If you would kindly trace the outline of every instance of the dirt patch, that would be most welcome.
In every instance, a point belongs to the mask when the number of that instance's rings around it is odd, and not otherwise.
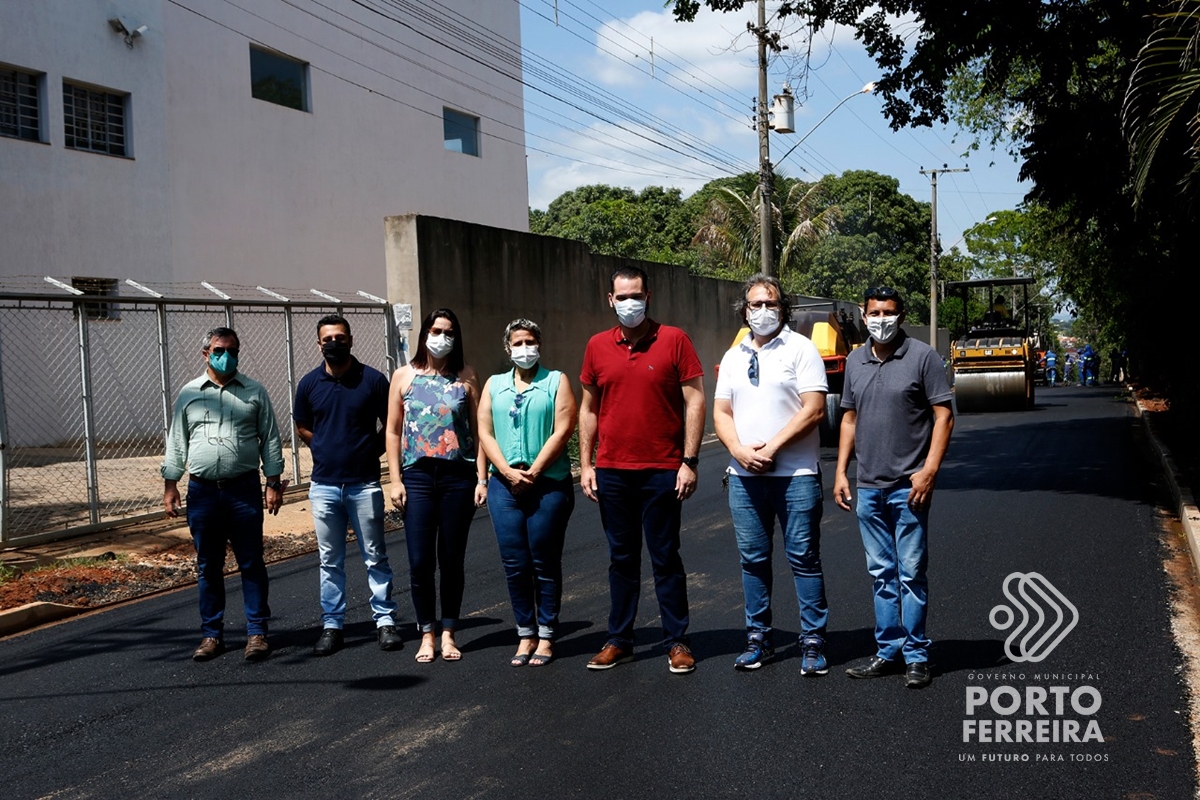
[[[195,552],[191,544],[185,543],[159,552],[139,554],[122,558],[100,559],[85,566],[48,566],[25,572],[0,585],[0,611],[33,602],[50,602],[87,608],[101,606],[192,583],[196,580]],[[315,550],[315,537],[310,533],[282,533],[264,536],[265,561],[271,563]],[[225,573],[236,572],[237,566],[231,550],[227,550]]]

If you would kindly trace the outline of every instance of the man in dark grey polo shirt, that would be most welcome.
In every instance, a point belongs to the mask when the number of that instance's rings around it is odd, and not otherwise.
[[[953,426],[952,396],[939,355],[929,346],[907,336],[900,328],[905,316],[903,298],[892,288],[867,289],[863,313],[871,339],[847,358],[840,443],[833,498],[840,508],[852,510],[848,468],[851,457],[857,455],[858,518],[869,572],[873,578],[877,654],[864,664],[846,670],[852,678],[873,678],[900,672],[903,664],[908,688],[922,688],[932,682],[928,662],[929,639],[925,635],[927,604],[927,538],[929,509],[939,468],[948,446]]]

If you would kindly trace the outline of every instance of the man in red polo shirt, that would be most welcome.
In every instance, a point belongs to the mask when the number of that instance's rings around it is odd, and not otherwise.
[[[609,578],[611,602],[607,644],[587,665],[590,670],[605,670],[632,659],[634,626],[640,593],[641,542],[644,538],[650,556],[671,673],[689,673],[695,668],[686,633],[689,622],[686,575],[679,552],[682,502],[693,494],[705,413],[702,365],[688,336],[681,329],[661,324],[645,316],[651,295],[645,271],[627,265],[613,272],[608,300],[617,315],[620,325],[592,336],[587,346],[581,372],[583,395],[580,411],[581,482],[585,496],[598,503],[610,548]]]

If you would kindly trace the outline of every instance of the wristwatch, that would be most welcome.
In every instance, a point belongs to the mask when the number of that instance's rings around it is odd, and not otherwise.
[[[699,460],[698,456],[693,456],[689,457],[682,457],[682,464],[694,470],[698,466]]]
[[[283,486],[282,481],[278,480],[272,481],[266,481],[265,486],[269,489],[277,491],[281,491]]]

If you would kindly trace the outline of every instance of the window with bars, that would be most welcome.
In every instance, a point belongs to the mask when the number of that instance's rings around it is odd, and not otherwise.
[[[0,136],[10,137],[36,141],[42,141],[40,126],[40,76],[36,74],[0,66]]]
[[[118,156],[127,156],[126,105],[128,96],[80,86],[63,81],[65,141],[66,147]]]

